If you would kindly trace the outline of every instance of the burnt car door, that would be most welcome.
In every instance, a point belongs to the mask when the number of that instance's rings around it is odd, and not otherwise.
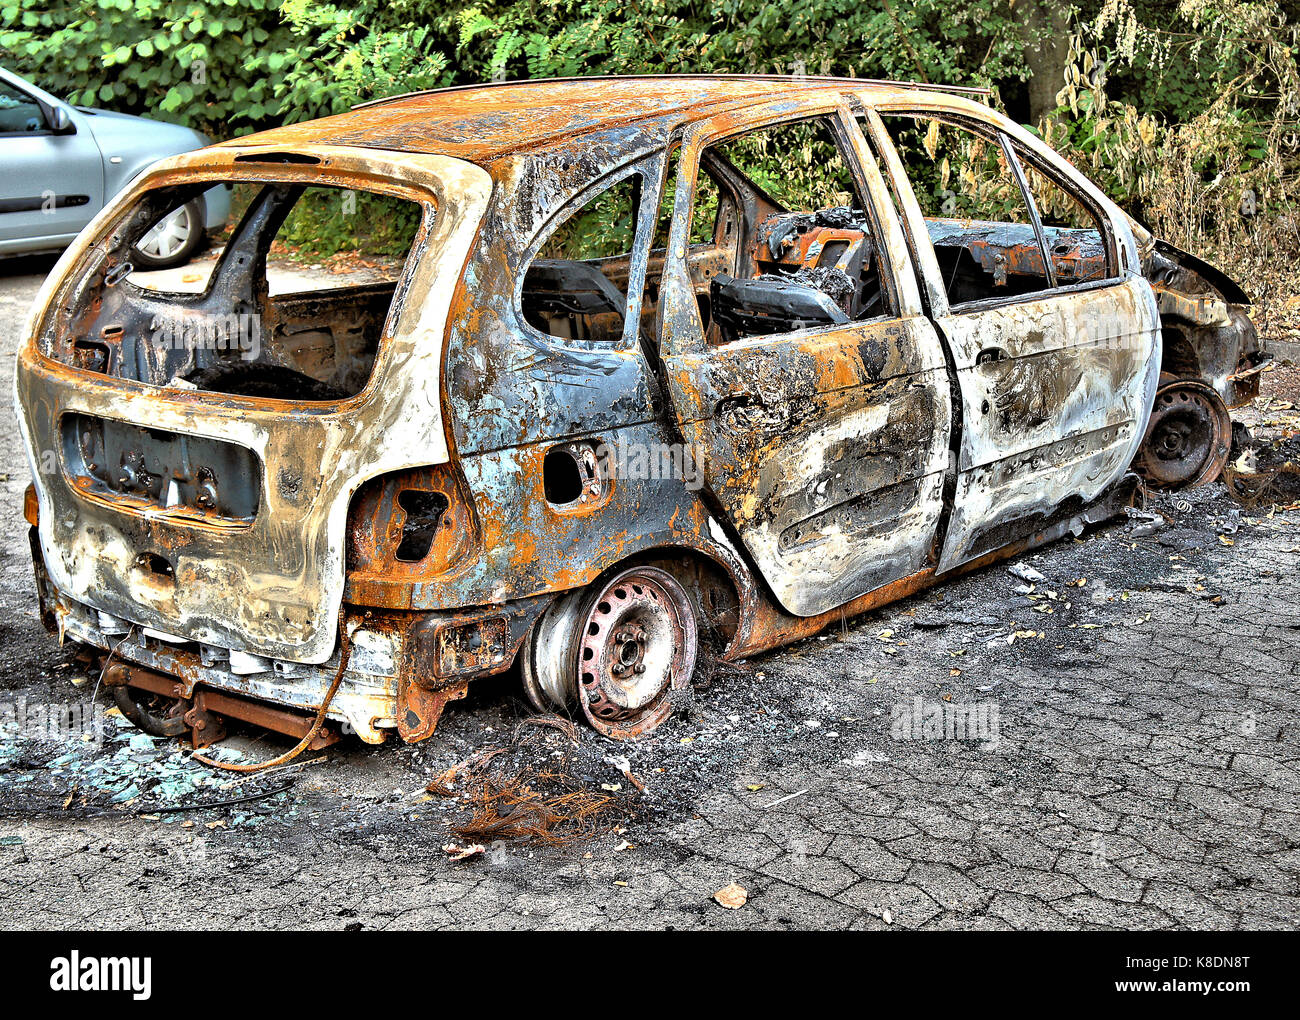
[[[749,110],[747,120],[704,123],[686,133],[680,148],[674,209],[664,263],[658,337],[668,395],[680,430],[700,466],[707,498],[725,527],[740,540],[781,606],[795,615],[816,615],[926,566],[942,510],[951,425],[950,395],[942,347],[933,325],[924,317],[900,225],[889,203],[885,183],[845,107],[833,100],[795,114],[788,105]]]
[[[901,206],[931,317],[945,338],[961,398],[956,489],[938,568],[947,570],[1072,517],[1123,476],[1141,439],[1154,396],[1160,353],[1159,319],[1150,288],[1136,267],[1131,236],[1113,206],[1050,151],[1024,133],[974,112],[937,106],[900,106],[867,110],[863,118]]]

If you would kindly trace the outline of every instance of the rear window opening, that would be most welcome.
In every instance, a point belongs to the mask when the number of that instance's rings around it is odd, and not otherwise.
[[[628,301],[628,286],[642,183],[639,173],[621,179],[566,217],[545,241],[525,273],[520,304],[526,322],[542,334],[561,339],[614,343],[623,338]]]
[[[177,234],[202,227],[194,202],[211,182],[149,191],[92,252],[63,328],[46,333],[48,355],[80,369],[151,384],[225,394],[302,401],[336,401],[360,393],[369,380],[403,271],[422,222],[419,203],[377,193],[295,183],[243,182],[235,185],[247,208],[223,245],[204,252],[199,244],[191,254],[177,244]]]

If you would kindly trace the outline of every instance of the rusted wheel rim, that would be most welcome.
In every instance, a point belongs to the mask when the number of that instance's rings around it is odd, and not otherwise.
[[[607,735],[625,739],[646,735],[671,714],[674,693],[688,687],[696,658],[696,632],[693,608],[684,590],[672,576],[657,568],[641,567],[622,572],[604,585],[588,604],[577,646],[577,693],[584,712],[594,728]]]
[[[1157,487],[1168,489],[1194,488],[1211,482],[1218,477],[1226,463],[1230,448],[1231,420],[1226,407],[1216,391],[1204,383],[1191,380],[1180,380],[1161,387],[1157,392],[1152,413],[1135,466],[1147,481]]]
[[[544,712],[568,709],[576,698],[575,681],[571,669],[567,668],[568,655],[562,650],[577,627],[582,610],[582,592],[575,592],[561,597],[547,609],[535,624],[523,651],[521,666],[521,675],[526,696],[535,709]]]

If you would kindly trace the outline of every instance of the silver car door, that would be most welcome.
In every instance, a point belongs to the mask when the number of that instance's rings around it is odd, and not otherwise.
[[[103,169],[99,149],[89,131],[76,123],[81,117],[68,107],[61,108],[69,123],[63,132],[55,131],[49,106],[8,79],[0,78],[0,251],[14,252],[67,243],[90,221],[103,205]]]

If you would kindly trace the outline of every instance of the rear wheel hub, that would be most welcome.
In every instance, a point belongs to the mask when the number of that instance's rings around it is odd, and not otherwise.
[[[579,648],[579,682],[588,714],[604,720],[624,720],[645,710],[669,688],[674,668],[675,650],[684,644],[683,627],[668,592],[653,579],[634,574],[605,590],[590,610]]]
[[[536,708],[561,707],[576,700],[594,728],[609,736],[625,739],[646,735],[672,713],[675,694],[688,689],[696,658],[696,623],[692,601],[674,577],[659,568],[635,567],[623,572],[589,592],[565,596],[539,620],[524,656],[524,687]]]
[[[1194,488],[1214,481],[1221,473],[1229,454],[1232,424],[1226,405],[1216,391],[1206,384],[1195,380],[1176,380],[1161,387],[1157,392],[1148,427],[1134,464],[1135,469],[1154,487],[1165,489]]]

